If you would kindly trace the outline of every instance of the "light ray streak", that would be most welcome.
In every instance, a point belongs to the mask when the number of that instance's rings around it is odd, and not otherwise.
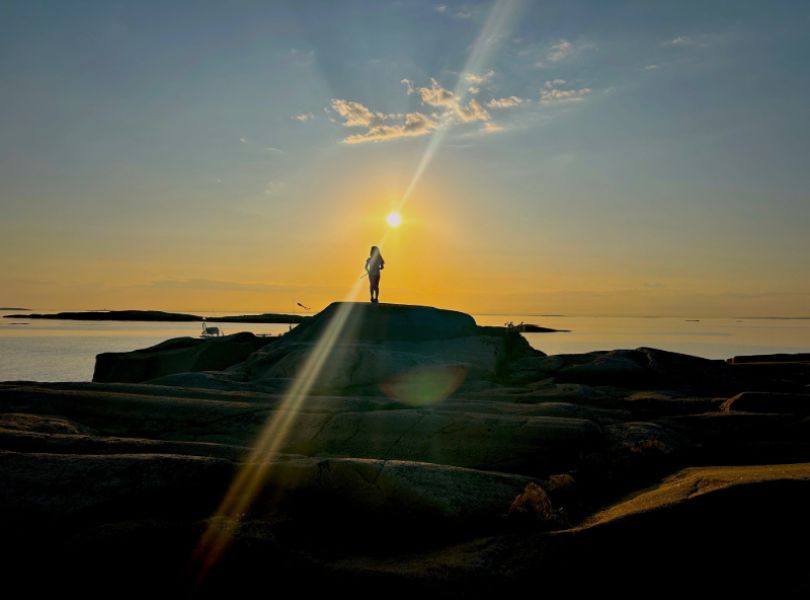
[[[222,525],[235,526],[254,501],[269,473],[272,466],[271,460],[283,446],[290,428],[294,423],[301,405],[311,390],[350,318],[356,298],[365,280],[356,279],[344,302],[340,304],[277,408],[262,428],[246,459],[213,516],[193,553],[190,568],[197,572],[195,580],[198,585],[232,542],[232,533]],[[467,97],[464,75],[480,70],[496,47],[515,13],[517,0],[496,0],[486,22],[475,42],[463,70],[459,75],[454,92],[462,103]],[[429,141],[408,186],[395,207],[399,212],[408,200],[441,146],[451,124],[451,117],[442,122]],[[387,230],[377,244],[381,250],[388,236]]]
[[[285,442],[289,429],[294,422],[303,401],[308,395],[350,317],[363,280],[358,280],[347,295],[344,302],[340,304],[312,351],[308,355],[300,371],[271,417],[263,427],[247,458],[216,511],[214,517],[201,538],[192,556],[198,572],[196,579],[198,584],[229,545],[232,537],[230,532],[221,527],[221,517],[237,520],[246,512],[257,495],[271,468],[271,460]]]
[[[454,91],[459,103],[463,105],[467,98],[467,84],[464,77],[468,74],[478,72],[483,69],[516,15],[519,2],[518,0],[497,0],[493,5],[484,26],[476,39],[463,69],[459,74]],[[453,115],[448,115],[434,132],[427,144],[425,150],[407,187],[396,206],[395,210],[401,211],[420,181],[422,176],[440,148],[453,122]]]

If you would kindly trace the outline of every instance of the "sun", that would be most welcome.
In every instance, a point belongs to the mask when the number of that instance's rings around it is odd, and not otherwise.
[[[391,228],[395,228],[399,227],[402,221],[401,214],[400,216],[399,212],[394,211],[389,214],[386,218],[387,223]]]

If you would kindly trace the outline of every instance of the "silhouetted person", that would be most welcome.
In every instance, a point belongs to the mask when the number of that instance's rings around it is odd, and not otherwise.
[[[366,259],[365,268],[369,278],[370,288],[371,302],[374,303],[378,302],[379,296],[380,271],[384,268],[384,261],[377,246],[372,246],[370,252],[370,256]]]

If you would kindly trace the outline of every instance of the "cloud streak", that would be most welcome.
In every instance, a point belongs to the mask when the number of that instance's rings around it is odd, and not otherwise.
[[[486,105],[487,107],[495,109],[510,108],[515,107],[525,102],[525,100],[519,97],[515,96],[509,96],[511,97],[499,98],[494,98],[489,101]]]
[[[663,45],[670,46],[684,46],[691,45],[695,42],[688,36],[682,35],[683,36],[678,36],[664,43]]]
[[[407,137],[417,137],[429,134],[444,125],[448,127],[454,124],[487,123],[491,121],[491,115],[477,99],[473,98],[465,103],[456,93],[445,88],[435,79],[430,79],[430,86],[418,87],[409,79],[402,80],[407,95],[415,95],[427,110],[423,112],[416,111],[405,114],[389,114],[372,110],[360,102],[342,99],[331,99],[331,110],[342,119],[342,125],[347,128],[366,128],[364,132],[350,134],[343,139],[343,143],[352,144],[387,141]],[[494,75],[493,70],[481,75],[470,74],[468,81],[485,82]],[[508,99],[504,99],[505,103],[497,107],[516,106],[519,102],[509,103]]]
[[[374,142],[387,141],[399,138],[408,137],[417,137],[428,134],[437,128],[438,123],[430,117],[420,113],[416,112],[406,114],[404,118],[404,122],[395,124],[381,124],[370,126],[366,132],[347,136],[343,141],[348,144],[355,144],[367,142]]]
[[[480,75],[469,73],[465,76],[464,80],[470,84],[467,90],[469,94],[474,95],[480,94],[481,86],[489,82],[495,74],[494,70],[490,70],[485,73]]]
[[[564,39],[552,45],[551,50],[548,55],[548,60],[552,62],[559,62],[570,56],[573,51],[573,47],[572,43]]]
[[[560,79],[546,81],[540,91],[540,103],[547,104],[577,102],[583,100],[585,96],[589,95],[592,90],[586,87],[576,89],[572,88],[562,88],[568,83],[564,80]]]
[[[365,132],[348,135],[343,141],[348,144],[385,141],[405,137],[416,137],[428,134],[438,126],[437,121],[430,116],[417,112],[408,113],[404,115],[382,113],[373,111],[359,102],[340,99],[332,99],[331,104],[332,110],[342,118],[344,127],[353,128],[366,128]]]

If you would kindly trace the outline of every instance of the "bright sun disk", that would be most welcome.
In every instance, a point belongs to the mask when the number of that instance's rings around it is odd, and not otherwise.
[[[401,223],[401,215],[397,212],[391,212],[386,218],[387,223],[390,227],[394,228],[398,227]]]

